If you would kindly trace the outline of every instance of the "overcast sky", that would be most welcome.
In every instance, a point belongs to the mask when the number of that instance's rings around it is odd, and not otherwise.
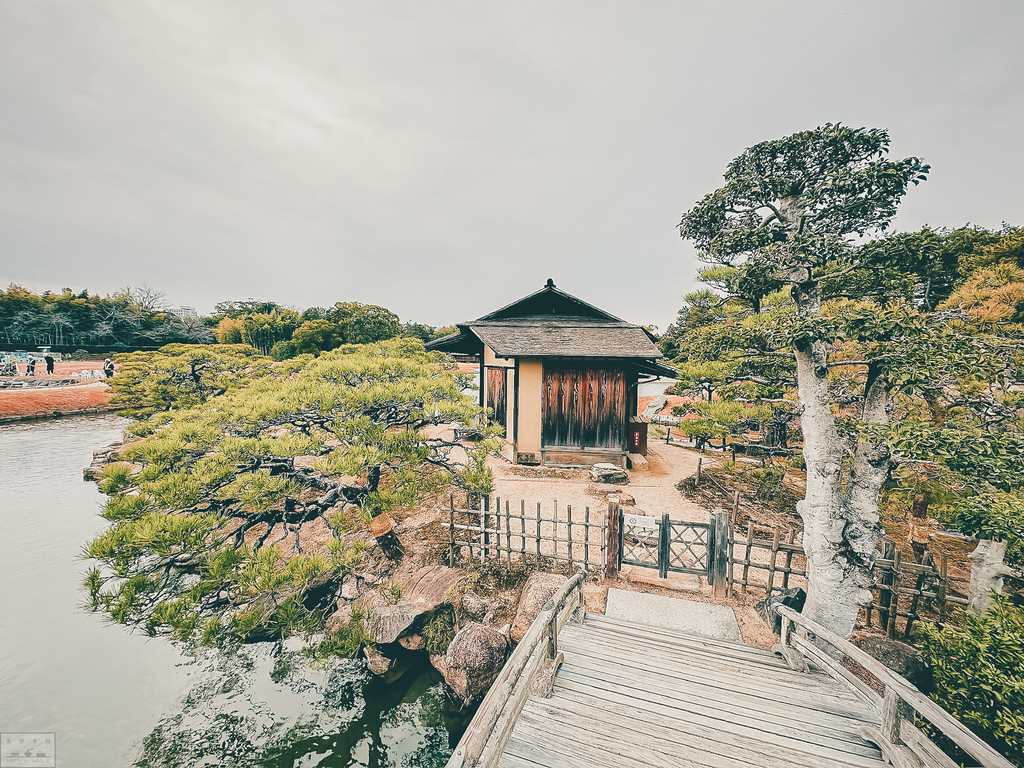
[[[303,308],[342,300],[383,304],[407,319],[441,325],[478,316],[555,280],[559,287],[634,322],[668,326],[693,281],[697,258],[675,229],[682,213],[719,184],[727,163],[749,145],[829,122],[890,129],[894,156],[919,155],[932,165],[931,179],[906,197],[896,227],[1024,224],[1024,44],[1024,1],[684,2],[527,2],[122,0],[0,0],[0,286],[14,281],[36,291],[70,288],[104,294],[143,282],[166,292],[168,302],[210,311],[216,301],[257,297]]]

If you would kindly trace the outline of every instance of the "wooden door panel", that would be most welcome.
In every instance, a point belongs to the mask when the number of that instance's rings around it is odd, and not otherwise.
[[[543,380],[542,446],[586,448],[598,447],[622,450],[625,438],[626,395],[625,376],[623,370],[593,368],[562,364],[545,364]]]
[[[507,420],[507,368],[488,367],[487,372],[487,407],[493,410],[492,420],[504,428]]]

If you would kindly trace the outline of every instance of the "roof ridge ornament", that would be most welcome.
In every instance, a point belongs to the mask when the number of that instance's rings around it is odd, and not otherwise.
[[[549,289],[553,289],[556,287],[554,282],[552,278],[548,278],[546,282],[545,288]]]

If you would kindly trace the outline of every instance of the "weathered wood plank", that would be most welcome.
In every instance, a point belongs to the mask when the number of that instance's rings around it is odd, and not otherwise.
[[[821,625],[783,606],[777,606],[778,612],[854,660],[886,685],[887,690],[893,690],[919,714],[926,718],[938,729],[986,768],[1014,768],[1011,762],[997,752],[940,706],[919,691],[904,678],[886,667],[850,642]]]
[[[698,646],[708,649],[719,649],[749,657],[765,659],[766,663],[785,666],[770,649],[719,639],[687,634],[648,625],[633,624],[599,614],[591,614],[588,620],[592,627],[620,634],[624,634],[640,638],[649,638],[656,641],[685,644],[692,647]]]
[[[815,751],[848,759],[850,755],[877,756],[880,751],[856,735],[813,733],[810,727],[794,727],[771,722],[762,714],[755,716],[720,710],[717,702],[692,702],[682,699],[663,696],[574,674],[568,665],[564,665],[556,680],[555,690],[557,694],[564,690],[575,691],[592,697],[673,715],[702,728],[721,729],[756,739],[762,739],[781,746],[808,751],[808,744]],[[854,743],[851,738],[857,738],[860,743]]]
[[[877,725],[880,719],[850,695],[837,696],[821,690],[809,690],[798,685],[782,685],[754,674],[752,670],[738,675],[726,674],[717,669],[694,665],[689,666],[667,663],[665,659],[645,658],[615,657],[612,650],[603,651],[563,639],[561,646],[570,662],[586,669],[598,667],[627,680],[634,679],[638,685],[666,687],[698,697],[726,696],[749,702],[752,707],[770,706],[792,712],[795,717],[804,717],[811,713],[831,714],[843,719],[853,718]]]
[[[599,631],[587,636],[594,642],[603,642],[617,648],[641,647],[654,652],[673,653],[678,649],[722,663],[752,663],[763,669],[774,670],[787,674],[792,672],[782,659],[770,653],[763,655],[744,654],[727,648],[717,649],[706,645],[694,637],[678,636],[675,640],[661,639],[630,633],[616,633],[613,629],[603,634]]]
[[[859,717],[846,718],[806,709],[799,711],[773,702],[717,691],[712,698],[695,686],[675,686],[657,685],[648,679],[638,682],[636,689],[631,688],[628,679],[609,674],[605,670],[589,665],[584,669],[566,661],[556,683],[573,681],[611,692],[624,693],[632,697],[678,709],[683,712],[706,715],[713,711],[715,717],[760,730],[770,721],[772,730],[795,738],[810,739],[833,744],[836,748],[863,754],[871,752],[852,726],[868,724],[872,721]]]
[[[794,767],[819,768],[821,761],[820,755],[800,752],[740,737],[725,731],[707,731],[688,728],[686,722],[672,717],[665,717],[634,707],[609,707],[602,704],[585,703],[569,696],[562,696],[550,701],[531,700],[523,710],[546,718],[551,724],[552,729],[562,733],[581,731],[589,741],[603,736],[620,739],[628,743],[647,740],[666,754],[704,754],[728,758],[764,768],[787,768]]]
[[[763,665],[757,662],[720,656],[702,649],[688,649],[670,644],[659,644],[648,642],[634,642],[624,643],[622,638],[616,638],[589,632],[582,635],[574,630],[566,634],[564,641],[570,643],[580,643],[582,651],[609,654],[621,657],[624,653],[633,656],[656,659],[658,664],[676,666],[692,666],[713,671],[727,677],[731,676],[746,678],[753,674],[763,679],[799,690],[817,690],[853,700],[857,699],[846,688],[835,686],[834,680],[824,673],[816,672],[796,676],[786,667]]]

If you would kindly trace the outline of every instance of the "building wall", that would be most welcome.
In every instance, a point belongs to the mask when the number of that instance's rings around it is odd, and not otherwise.
[[[515,438],[515,368],[509,368],[506,372],[506,389],[508,400],[506,412],[506,441],[513,445]]]
[[[541,359],[520,359],[518,390],[519,394],[518,411],[518,439],[516,449],[519,454],[536,454],[534,461],[540,462],[541,438],[541,414],[543,371],[543,365]]]
[[[488,346],[484,344],[484,366],[489,367],[501,366],[508,367],[513,367],[514,363],[513,359],[496,357],[494,351]]]
[[[483,374],[480,381],[481,403],[487,406],[489,399],[487,368],[506,368],[506,406],[505,433],[507,442],[511,445],[514,439],[514,400],[515,372],[514,367],[515,363],[513,359],[497,357],[489,346],[484,345],[483,362]]]

